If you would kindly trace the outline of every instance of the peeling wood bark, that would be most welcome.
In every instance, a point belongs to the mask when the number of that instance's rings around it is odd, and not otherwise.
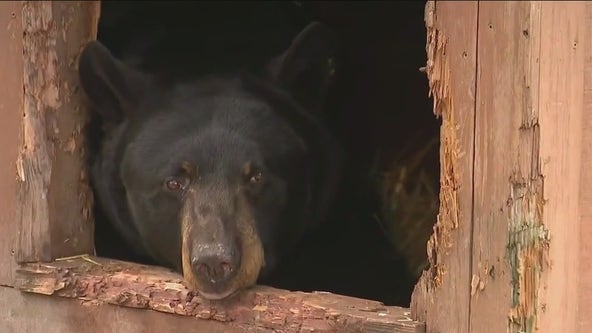
[[[47,295],[75,298],[94,304],[106,303],[136,308],[150,309],[161,312],[231,323],[247,328],[259,328],[272,330],[276,332],[399,332],[420,333],[425,332],[424,325],[410,319],[408,309],[386,306],[379,302],[326,293],[313,293],[291,292],[260,286],[238,295],[234,298],[226,301],[210,302],[203,300],[185,287],[182,276],[167,269],[99,258],[90,258],[84,257],[51,263],[37,263],[23,264],[17,272],[17,287],[23,291]]]
[[[16,175],[18,183],[17,199],[19,203],[17,213],[18,228],[17,245],[17,258],[18,262],[49,260],[57,257],[94,252],[92,218],[92,193],[88,184],[85,156],[84,126],[88,119],[88,112],[83,106],[81,92],[78,88],[77,73],[77,58],[83,45],[90,40],[96,38],[99,12],[99,2],[70,2],[24,1],[20,10],[22,14],[22,47],[24,80],[23,84],[24,102],[22,113],[22,134],[19,157],[16,162]]]
[[[430,268],[423,274],[414,291],[411,306],[414,320],[426,321],[426,332],[455,332],[468,333],[470,270],[470,250],[472,207],[473,142],[475,100],[477,3],[473,1],[460,2],[450,1],[429,1],[426,7],[426,25],[428,36],[426,48],[428,59],[426,70],[429,80],[430,92],[434,100],[434,114],[442,118],[440,156],[441,172],[440,209],[436,225],[427,246]]]

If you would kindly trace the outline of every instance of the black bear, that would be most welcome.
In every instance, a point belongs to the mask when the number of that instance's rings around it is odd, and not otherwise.
[[[320,23],[312,22],[296,37],[286,51],[269,62],[262,72],[209,75],[189,81],[172,82],[138,70],[116,58],[98,41],[90,42],[82,52],[79,61],[80,83],[93,108],[101,117],[104,134],[100,143],[100,150],[91,165],[91,179],[98,207],[118,232],[135,251],[182,273],[188,285],[207,299],[222,299],[254,284],[272,270],[279,259],[327,216],[340,179],[341,148],[322,121],[320,115],[327,86],[326,63],[336,47],[332,32]]]

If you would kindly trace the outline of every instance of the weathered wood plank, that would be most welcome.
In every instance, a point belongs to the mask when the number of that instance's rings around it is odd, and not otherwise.
[[[538,76],[538,61],[540,46],[540,2],[486,2],[480,2],[479,11],[477,104],[476,111],[474,185],[474,219],[470,332],[505,332],[509,326],[509,321],[517,322],[517,327],[525,327],[531,317],[534,304],[530,303],[539,278],[535,268],[546,263],[537,261],[540,253],[545,251],[546,234],[539,211],[543,200],[543,180],[539,171]],[[535,254],[524,266],[524,249]]]
[[[426,7],[426,24],[428,35],[427,51],[428,55],[427,71],[431,94],[434,98],[434,112],[442,118],[440,156],[441,172],[440,209],[438,219],[434,232],[428,243],[428,254],[431,267],[422,276],[414,291],[412,299],[413,318],[426,322],[427,332],[468,332],[469,308],[470,263],[472,206],[473,149],[476,63],[477,51],[477,1],[429,1]]]
[[[231,324],[178,316],[152,311],[147,311],[105,304],[101,305],[93,302],[46,296],[20,292],[16,289],[5,287],[0,287],[0,332],[5,333],[27,333],[31,332],[58,333],[84,332],[93,333],[110,333],[117,332],[134,333],[191,332],[200,333],[204,332],[213,333],[239,333],[256,331],[251,330]],[[261,328],[255,332],[271,333],[272,331]]]
[[[106,303],[128,307],[150,309],[157,311],[224,322],[231,322],[242,327],[270,329],[279,332],[390,332],[424,332],[424,325],[410,319],[408,309],[386,306],[379,302],[366,300],[326,293],[315,293],[293,292],[260,286],[237,295],[233,298],[225,301],[211,302],[202,299],[186,288],[181,275],[160,267],[148,266],[113,260],[93,257],[69,259],[52,263],[36,263],[24,264],[17,272],[16,286],[21,290],[34,293],[81,299],[89,302]]]
[[[17,159],[21,133],[21,112],[23,104],[22,94],[23,78],[21,9],[20,3],[15,1],[1,1],[0,6],[0,43],[0,77],[3,81],[0,85],[0,148],[0,155],[3,161],[0,166],[0,285],[12,284],[15,267],[14,262],[16,228],[15,217],[17,200],[15,196],[16,190],[16,168],[14,163]]]
[[[581,134],[583,79],[583,47],[575,44],[583,35],[584,3],[554,2],[479,2],[479,44],[475,151],[473,260],[472,265],[471,332],[516,332],[575,332],[577,269],[578,234],[580,230],[578,198],[580,183]]]
[[[18,183],[17,199],[19,203],[17,209],[18,232],[17,241],[17,258],[18,262],[46,260],[62,256],[93,252],[92,196],[86,175],[84,127],[89,115],[82,103],[82,97],[77,78],[77,58],[83,45],[90,40],[96,38],[99,13],[99,2],[74,1],[70,2],[24,1],[16,7],[23,23],[22,30],[17,33],[22,39],[23,66],[17,69],[25,74],[23,82],[19,87],[19,95],[24,95],[23,107],[17,112],[22,115],[21,123],[23,134],[20,144],[16,172]]]
[[[576,316],[581,295],[591,292],[579,288],[579,282],[592,278],[580,269],[581,256],[579,252],[582,223],[589,225],[592,221],[580,219],[582,174],[592,172],[586,164],[582,165],[583,133],[583,116],[591,111],[584,108],[584,67],[586,55],[586,36],[590,36],[590,26],[586,27],[586,2],[570,2],[550,1],[541,3],[541,33],[539,107],[541,172],[544,177],[544,204],[543,221],[550,234],[550,245],[547,259],[551,268],[542,272],[540,289],[533,299],[539,301],[540,311],[538,327],[541,332],[577,332]],[[585,308],[588,316],[592,313],[592,308]],[[582,242],[590,242],[592,239],[583,238]],[[585,144],[590,145],[592,141],[588,140]]]
[[[586,11],[586,25],[584,38],[579,41],[586,46],[585,52],[584,95],[583,129],[582,172],[582,179],[580,189],[580,212],[581,216],[580,229],[580,247],[578,252],[580,256],[580,270],[579,289],[580,295],[578,307],[578,312],[579,332],[592,332],[592,316],[590,316],[590,309],[592,309],[592,171],[592,61],[592,2],[587,2]]]

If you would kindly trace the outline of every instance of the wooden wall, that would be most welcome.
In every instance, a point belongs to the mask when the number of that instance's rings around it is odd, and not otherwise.
[[[588,175],[590,136],[590,45],[592,38],[589,2],[487,2],[428,2],[426,14],[428,33],[428,74],[435,101],[435,113],[442,116],[441,141],[441,210],[435,232],[428,245],[432,266],[419,282],[413,295],[412,308],[415,317],[426,322],[427,332],[579,332],[587,332],[590,328],[589,312],[592,293],[592,274],[589,242],[592,238],[592,217],[589,206],[592,180]]]
[[[383,331],[424,333],[423,325],[410,319],[407,309],[385,306],[376,302],[325,294],[292,293],[286,290],[258,291],[254,288],[224,305],[207,303],[185,287],[180,274],[157,269],[158,273],[150,275],[143,266],[132,263],[116,264],[87,256],[76,256],[94,253],[92,210],[92,198],[87,175],[84,128],[89,118],[82,91],[79,87],[77,71],[78,56],[86,43],[96,37],[100,2],[77,1],[7,1],[0,4],[0,34],[0,73],[3,80],[0,92],[0,180],[0,332],[72,332],[82,329],[94,332],[159,332],[163,331],[214,332],[286,332]],[[107,282],[115,275],[128,277],[111,284]],[[47,271],[58,258],[56,269]],[[87,268],[85,259],[90,260],[92,269]],[[28,283],[22,284],[23,276],[27,276]],[[171,283],[176,278],[176,287]]]
[[[426,8],[428,75],[435,102],[434,112],[441,117],[441,212],[428,248],[432,266],[418,282],[412,302],[413,315],[427,324],[427,332],[587,332],[592,330],[592,246],[592,185],[591,166],[592,130],[592,4],[585,2],[520,2],[430,1]],[[92,218],[88,209],[91,201],[84,174],[81,126],[87,115],[79,103],[75,72],[76,57],[82,44],[96,35],[97,2],[0,2],[0,44],[7,46],[0,49],[0,156],[0,261],[0,285],[12,286],[18,261],[46,260],[61,256],[92,252]],[[8,331],[45,330],[60,332],[75,327],[95,327],[97,332],[120,330],[144,332],[149,328],[187,328],[194,324],[190,319],[112,306],[81,306],[80,302],[23,294],[9,287],[0,287],[0,318]],[[209,331],[215,332],[223,327],[214,322]],[[225,325],[224,330],[239,328]]]

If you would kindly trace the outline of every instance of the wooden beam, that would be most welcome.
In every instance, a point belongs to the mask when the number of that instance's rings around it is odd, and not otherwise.
[[[473,172],[473,150],[477,41],[477,1],[428,1],[426,8],[426,24],[428,36],[427,46],[428,60],[426,70],[434,103],[434,113],[442,118],[440,156],[441,172],[440,209],[434,232],[428,243],[428,255],[431,267],[423,274],[414,291],[411,306],[414,318],[426,322],[427,332],[450,332],[469,333],[469,308],[472,218]]]
[[[15,160],[17,160],[20,139],[22,135],[21,122],[21,111],[23,107],[22,89],[23,85],[22,30],[21,3],[16,1],[0,1],[0,26],[5,28],[0,30],[0,77],[2,81],[0,85],[0,156],[2,156],[0,168],[0,285],[10,285],[13,280],[13,275],[16,268],[14,257],[16,251],[15,244],[16,231],[15,214],[17,207],[17,200],[15,194],[17,189]]]
[[[155,311],[141,311],[130,308],[86,301],[24,293],[10,287],[0,287],[0,319],[2,331],[7,333],[28,332],[60,333],[69,332],[104,333],[122,332],[129,333],[149,333],[172,332],[200,333],[204,332],[213,333],[245,333],[245,328],[233,324],[207,320],[198,320],[194,318],[177,316]],[[261,328],[256,332],[270,333],[274,331]]]
[[[579,196],[581,180],[584,50],[584,24],[585,2],[492,2],[486,1],[479,4],[478,67],[474,181],[474,219],[470,332],[576,332],[577,294],[578,279],[580,216]]]
[[[181,275],[160,267],[148,266],[96,257],[80,257],[49,263],[33,263],[21,265],[17,273],[16,286],[23,291],[34,293],[80,299],[92,303],[106,303],[128,307],[149,309],[161,312],[231,323],[239,326],[277,330],[283,332],[368,332],[423,333],[426,329],[422,323],[411,320],[409,310],[397,307],[385,306],[379,302],[320,292],[313,293],[293,292],[260,286],[239,294],[235,297],[226,301],[210,302],[202,299],[186,288]]]
[[[90,116],[83,103],[82,91],[78,88],[77,67],[77,58],[84,44],[90,40],[96,38],[100,2],[74,1],[70,2],[36,1],[22,1],[14,9],[23,25],[20,31],[15,31],[18,37],[8,46],[21,45],[22,66],[16,69],[24,74],[23,84],[16,86],[19,90],[18,96],[23,96],[22,108],[13,109],[21,118],[17,128],[22,127],[18,159],[13,177],[17,178],[17,238],[16,255],[19,262],[47,260],[58,257],[83,253],[93,253],[92,193],[88,181],[85,154],[84,126]],[[2,162],[14,165],[15,159]],[[4,146],[9,145],[11,141],[1,141]]]
[[[474,185],[474,219],[470,332],[506,332],[512,323],[528,332],[527,327],[536,312],[532,297],[536,294],[540,277],[536,271],[546,265],[541,256],[546,250],[548,231],[545,227],[539,210],[543,204],[543,178],[540,171],[538,105],[539,84],[540,20],[540,7],[543,2],[480,1],[479,9],[477,105],[476,110]]]
[[[544,180],[544,194],[543,223],[550,233],[550,241],[547,259],[550,268],[542,271],[541,284],[535,299],[540,307],[540,315],[537,328],[542,332],[577,332],[577,316],[580,300],[589,295],[591,290],[580,290],[579,282],[591,279],[590,271],[580,270],[582,255],[580,251],[580,241],[591,242],[591,238],[580,238],[592,235],[588,226],[592,223],[592,219],[582,220],[581,211],[587,203],[582,201],[580,189],[591,170],[588,164],[582,164],[583,146],[592,144],[589,136],[583,137],[584,130],[591,131],[590,127],[583,127],[583,120],[592,110],[584,108],[584,82],[585,62],[587,45],[590,41],[590,26],[586,24],[586,12],[587,2],[555,1],[542,1],[541,6],[541,25],[539,98],[538,102],[540,130],[540,155],[541,169]],[[592,308],[581,309],[590,315]],[[590,191],[589,187],[592,183],[588,182],[586,191]],[[586,229],[588,234],[581,235]]]

